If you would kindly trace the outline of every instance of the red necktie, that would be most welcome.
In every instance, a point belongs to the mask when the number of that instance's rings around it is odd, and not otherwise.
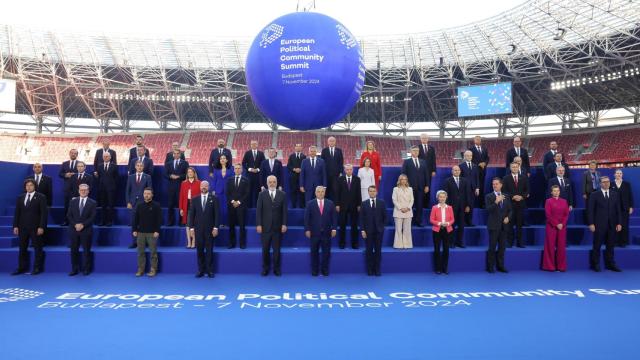
[[[137,179],[136,183],[139,184],[141,180],[141,175],[139,174],[137,175]]]
[[[319,210],[321,215],[323,214],[323,210],[324,206],[323,207],[323,202],[324,201],[320,200],[319,205]]]
[[[517,188],[518,184],[518,177],[517,174],[514,178],[514,180],[516,188]]]

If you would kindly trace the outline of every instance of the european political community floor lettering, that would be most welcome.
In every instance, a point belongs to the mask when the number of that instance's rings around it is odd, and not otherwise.
[[[446,277],[429,274],[391,274],[378,278],[352,274],[340,274],[311,281],[308,275],[263,278],[259,275],[224,275],[210,281],[200,281],[189,274],[166,274],[159,278],[140,279],[120,274],[95,274],[89,277],[70,278],[62,273],[45,273],[37,277],[0,276],[0,359],[127,359],[135,357],[150,359],[169,359],[203,357],[218,359],[540,359],[637,359],[637,334],[640,317],[640,270],[630,270],[620,274],[608,273],[596,276],[586,270],[560,274],[535,271],[517,271],[507,275],[493,275],[480,272],[459,272]],[[144,352],[140,354],[140,340],[145,342]]]

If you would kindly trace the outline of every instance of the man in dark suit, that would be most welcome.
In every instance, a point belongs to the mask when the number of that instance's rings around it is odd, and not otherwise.
[[[270,175],[276,176],[277,180],[277,184],[280,184],[278,188],[282,190],[283,179],[282,176],[282,168],[283,170],[282,162],[275,157],[277,153],[275,148],[270,148],[268,151],[268,158],[263,161],[260,166],[261,186],[261,190],[268,188],[267,180]]]
[[[484,201],[486,170],[490,160],[490,157],[486,147],[482,146],[482,138],[479,136],[474,136],[474,145],[469,148],[472,152],[472,159],[473,163],[479,167],[478,172],[478,180],[479,192],[478,196],[480,200],[480,207],[484,208]]]
[[[117,165],[117,156],[116,151],[110,148],[110,141],[108,137],[104,137],[102,143],[103,147],[97,150],[94,157],[93,165],[94,173],[94,177],[98,177],[98,173],[96,169],[97,169],[99,164],[103,163],[104,155],[105,153],[109,153],[111,158],[112,162]]]
[[[513,162],[517,164],[518,164],[518,175],[530,177],[530,170],[527,168],[525,168],[522,162],[522,158],[518,156],[515,156]],[[507,169],[507,174],[510,173],[510,168]]]
[[[368,186],[369,199],[364,200],[361,205],[360,220],[362,236],[366,244],[366,260],[367,274],[370,276],[381,276],[381,271],[380,267],[381,261],[381,255],[382,243],[384,232],[384,228],[387,221],[387,210],[383,199],[376,199],[377,193],[375,186]]]
[[[138,204],[144,201],[144,188],[152,188],[151,176],[143,172],[143,162],[138,162],[135,164],[136,172],[128,176],[125,192],[125,199],[128,209],[132,210],[132,218],[137,205]],[[137,243],[135,237],[132,244],[128,248],[137,248]]]
[[[34,174],[27,177],[27,179],[34,179],[36,186],[35,191],[42,194],[46,196],[47,206],[51,207],[52,205],[53,194],[52,183],[52,178],[42,173],[43,168],[42,164],[38,163],[34,163],[33,168]]]
[[[102,226],[112,226],[114,217],[115,209],[114,211],[118,177],[119,177],[117,164],[111,160],[111,156],[109,152],[105,152],[103,156],[103,161],[97,165],[96,170],[98,181],[98,200],[102,210],[102,219],[99,225]]]
[[[76,197],[79,196],[79,186],[82,184],[86,184],[93,187],[93,176],[86,171],[86,164],[81,161],[77,161],[76,167],[78,171],[76,175],[72,177],[73,182],[72,193],[72,197]]]
[[[73,189],[76,184],[75,177],[77,173],[77,165],[79,161],[77,160],[78,152],[76,149],[71,149],[69,153],[69,160],[63,162],[61,166],[58,174],[60,178],[64,180],[63,188],[64,210],[64,214],[66,214],[68,210],[69,203],[73,195],[74,190]],[[60,226],[67,226],[68,224],[66,218]]]
[[[178,207],[179,201],[179,196],[181,183],[186,179],[186,173],[189,166],[188,162],[181,158],[181,153],[180,149],[173,149],[173,158],[165,163],[165,177],[168,181],[168,226],[175,226],[175,208]]]
[[[560,197],[566,200],[569,206],[570,212],[575,207],[575,203],[573,191],[573,187],[569,178],[565,177],[565,169],[562,165],[556,168],[556,176],[548,180],[547,198],[551,197],[551,190],[553,186],[558,186],[560,189]]]
[[[590,194],[598,190],[601,182],[600,180],[601,176],[599,171],[597,171],[597,162],[594,160],[589,161],[589,166],[588,170],[583,173],[583,178],[582,182],[583,188],[583,197],[585,200],[585,204],[588,204],[588,201]]]
[[[426,162],[427,170],[430,175],[429,179],[429,183],[427,184],[431,189],[431,180],[435,177],[437,169],[436,160],[436,155],[435,150],[433,146],[429,145],[429,138],[428,134],[424,133],[420,135],[421,144],[419,146],[419,155],[418,157]],[[424,208],[428,208],[430,201],[430,191],[424,194],[423,203]]]
[[[548,182],[552,178],[556,176],[556,171],[557,167],[562,166],[564,169],[564,177],[569,179],[569,168],[567,164],[563,161],[563,156],[560,152],[556,152],[553,161],[547,164],[545,171],[545,178]]]
[[[250,144],[251,148],[250,150],[246,151],[243,157],[242,164],[249,180],[250,186],[249,190],[250,190],[247,207],[255,207],[258,195],[261,187],[260,180],[260,167],[265,158],[264,153],[258,149],[258,141],[252,140]]]
[[[281,240],[283,235],[287,230],[287,217],[288,213],[287,208],[286,194],[278,188],[277,178],[273,174],[267,178],[267,188],[259,194],[257,202],[256,215],[256,232],[261,235],[262,251],[262,276],[268,275],[271,265],[271,259],[270,252],[273,248],[273,269],[276,276],[281,276],[281,262],[280,258]]]
[[[239,228],[240,236],[240,249],[246,248],[246,226],[245,222],[250,192],[250,180],[243,176],[242,177],[243,167],[241,164],[234,164],[234,177],[228,178],[225,187],[225,192],[227,204],[230,240],[229,249],[236,247],[236,235],[235,230],[236,224]]]
[[[321,157],[324,161],[325,165],[326,177],[327,197],[333,201],[335,201],[337,197],[337,192],[338,178],[343,174],[344,157],[341,149],[336,147],[336,138],[332,136],[327,139],[327,146],[321,152]]]
[[[523,239],[522,229],[524,221],[524,214],[526,207],[526,200],[529,195],[529,178],[525,175],[520,175],[518,171],[520,166],[514,162],[510,166],[510,173],[503,178],[503,193],[511,199],[512,209],[512,215],[508,232],[509,247],[512,247],[514,241],[513,225],[515,225],[515,236],[517,247],[521,248],[525,247]]]
[[[472,160],[473,154],[471,150],[465,150],[463,157],[463,162],[459,164],[460,169],[461,171],[460,176],[466,179],[469,184],[471,188],[472,193],[471,204],[471,209],[475,208],[475,200],[479,197],[480,193],[479,168]],[[472,221],[473,210],[465,213],[464,221],[466,226],[473,226]],[[480,200],[479,203],[483,203],[483,200]]]
[[[304,194],[306,204],[315,196],[314,190],[319,186],[325,187],[327,183],[327,173],[325,170],[325,163],[323,159],[317,156],[317,146],[309,146],[309,156],[303,160],[302,160],[300,176],[300,191]]]
[[[318,276],[319,270],[324,277],[329,275],[329,263],[331,248],[331,238],[336,237],[336,231],[337,215],[334,204],[331,200],[325,198],[325,188],[322,186],[317,186],[315,190],[315,199],[310,200],[306,205],[305,209],[304,218],[305,236],[311,240],[311,270],[312,276]],[[320,262],[319,255],[320,247],[322,250],[322,259]]]
[[[302,161],[307,157],[302,152],[302,144],[295,144],[295,152],[291,154],[288,159],[287,166],[289,173],[289,195],[292,208],[304,208],[305,203],[304,199],[304,195],[300,190],[300,177]]]
[[[412,187],[414,199],[414,208],[413,225],[422,227],[422,216],[424,205],[424,194],[430,191],[428,184],[430,183],[430,173],[425,161],[418,158],[419,152],[419,146],[411,146],[411,157],[403,161],[403,163],[401,172],[407,176],[410,186]]]
[[[143,136],[141,135],[136,135],[136,142],[134,147],[130,148],[129,153],[129,163],[134,159],[138,158],[138,147],[144,147],[145,151],[144,155],[149,158],[149,151],[143,144]]]
[[[485,196],[486,208],[488,213],[487,228],[489,232],[489,248],[487,252],[486,270],[490,273],[495,272],[495,269],[504,273],[508,272],[504,265],[504,258],[507,234],[510,230],[510,221],[512,214],[512,208],[510,198],[502,193],[502,180],[497,177],[492,179],[492,185],[493,191]]]
[[[525,174],[528,178],[530,175],[529,171],[530,167],[530,160],[529,155],[527,149],[521,147],[522,141],[520,137],[516,136],[513,140],[513,147],[508,150],[506,154],[506,164],[505,168],[509,171],[506,172],[509,173],[510,167],[515,157],[520,157],[522,161],[521,166],[525,171]]]
[[[346,227],[349,218],[351,241],[351,247],[357,250],[359,246],[358,231],[358,223],[360,208],[362,201],[360,178],[353,175],[353,167],[350,163],[344,166],[345,171],[345,175],[339,178],[337,190],[336,211],[338,212],[340,229],[339,232],[339,245],[340,249],[344,249],[346,244]]]
[[[151,176],[153,173],[154,164],[151,158],[147,154],[148,151],[142,146],[137,148],[137,157],[129,161],[128,170],[130,175],[136,172],[136,162],[142,162],[143,166],[143,172]]]
[[[221,165],[219,160],[222,155],[226,156],[228,164],[233,164],[232,159],[232,155],[231,150],[225,147],[225,139],[218,139],[217,144],[217,148],[212,149],[210,155],[208,163],[209,165],[209,176],[213,178],[214,169],[220,169]]]
[[[13,234],[19,237],[19,259],[17,268],[11,275],[18,275],[26,272],[28,267],[29,259],[28,247],[30,238],[35,251],[35,262],[31,275],[36,275],[42,272],[44,263],[43,239],[42,237],[47,225],[48,210],[45,196],[39,193],[35,192],[35,181],[27,178],[24,182],[25,193],[17,197],[13,221]]]
[[[549,151],[544,154],[543,161],[543,169],[546,169],[548,164],[552,162],[554,162],[556,152],[557,154],[558,152],[558,146],[556,141],[551,141],[549,145]]]
[[[70,203],[69,211],[66,215],[69,223],[69,227],[71,255],[71,265],[72,269],[68,276],[74,276],[78,274],[81,268],[79,247],[82,246],[84,259],[82,267],[83,275],[89,275],[92,268],[92,264],[91,249],[93,233],[93,223],[95,219],[97,206],[96,202],[88,197],[90,189],[89,185],[83,184],[79,186],[79,196],[72,199]],[[104,156],[109,156],[108,151]]]
[[[179,155],[180,160],[185,161],[185,158],[184,153],[180,148],[180,144],[177,142],[173,142],[171,151],[167,152],[165,158],[164,164],[175,159],[174,155],[174,151],[179,151],[180,155],[180,157]]]
[[[626,247],[629,243],[629,219],[634,210],[634,200],[631,183],[623,179],[623,173],[622,169],[617,169],[615,172],[615,177],[614,181],[611,185],[611,189],[618,192],[621,206],[621,210],[622,228],[617,237],[617,245],[621,247]]]
[[[588,222],[590,231],[594,233],[593,240],[593,245],[590,255],[590,268],[596,272],[600,272],[600,253],[602,244],[605,243],[605,253],[604,260],[606,269],[616,272],[622,271],[616,265],[614,257],[614,250],[616,239],[616,232],[620,232],[622,227],[621,209],[618,192],[610,190],[610,179],[605,175],[600,178],[600,189],[592,192],[589,197],[587,212]]]
[[[454,220],[456,234],[455,241],[452,241],[450,247],[455,247],[466,248],[463,239],[465,224],[465,216],[470,213],[473,206],[473,198],[472,189],[469,181],[465,178],[461,176],[461,170],[457,165],[452,167],[452,176],[446,179],[443,186],[443,190],[448,194],[446,203],[453,208]]]
[[[218,232],[220,223],[220,205],[216,196],[209,193],[209,185],[208,181],[202,181],[200,185],[201,192],[199,196],[194,197],[191,202],[191,206],[188,212],[188,226],[192,236],[194,236],[196,243],[198,266],[198,271],[195,276],[200,279],[206,273],[209,278],[214,277],[213,266],[213,258],[214,238],[218,236]]]

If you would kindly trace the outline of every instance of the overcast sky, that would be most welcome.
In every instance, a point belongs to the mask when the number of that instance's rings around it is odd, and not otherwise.
[[[279,16],[295,11],[299,3],[301,8],[307,7],[314,2],[307,0],[182,0],[178,1],[120,0],[97,1],[79,0],[31,0],[27,1],[4,1],[0,15],[0,25],[25,25],[41,29],[77,31],[108,34],[124,34],[168,36],[223,37],[254,37],[260,29]],[[434,30],[466,24],[493,16],[521,4],[525,0],[450,0],[446,1],[412,0],[315,0],[315,11],[334,17],[345,25],[357,36],[413,33]]]

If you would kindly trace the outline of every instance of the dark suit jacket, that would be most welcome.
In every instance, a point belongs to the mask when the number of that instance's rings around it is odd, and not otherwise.
[[[307,158],[302,161],[299,183],[300,186],[304,187],[305,191],[310,191],[314,193],[317,186],[327,186],[327,173],[325,170],[325,164],[323,159],[317,156],[316,155],[315,165],[315,169],[311,167],[311,162],[310,158]]]
[[[246,174],[250,175],[254,174],[248,172],[248,168],[257,168],[259,169],[262,163],[265,159],[265,156],[263,152],[257,149],[257,154],[254,160],[252,150],[247,150],[243,157],[242,164]],[[260,176],[257,173],[256,176]]]
[[[331,156],[329,147],[322,149],[320,156],[324,161],[326,170],[326,177],[337,177],[344,172],[344,161],[343,154],[341,149],[337,147],[334,148],[334,157]]]
[[[287,224],[287,218],[288,214],[286,196],[284,192],[276,189],[274,200],[272,201],[269,193],[268,188],[259,194],[257,201],[256,212],[256,226],[262,226],[263,233],[276,232],[281,232],[281,226]]]
[[[129,163],[132,159],[136,159],[138,157],[137,152],[137,147],[131,147],[129,151]],[[147,157],[151,156],[149,154],[149,149],[147,148],[145,148],[145,156]]]
[[[529,178],[525,175],[518,176],[518,184],[516,188],[515,183],[513,176],[510,173],[503,177],[503,186],[502,191],[512,197],[515,195],[521,195],[524,199],[522,204],[526,203],[526,199],[529,194]]]
[[[461,171],[461,176],[468,180],[472,190],[475,195],[475,189],[480,189],[479,182],[479,166],[471,161],[472,168],[468,168],[466,161],[459,164]]]
[[[152,175],[154,166],[153,160],[149,157],[145,155],[143,162],[143,173],[145,173],[149,175]],[[139,158],[135,158],[129,161],[128,169],[128,173],[130,174],[134,174],[136,172],[135,165]]]
[[[293,169],[296,168],[301,168],[302,161],[307,157],[301,151],[299,160],[296,156],[295,152],[289,156],[287,164],[287,168],[289,171],[289,176],[290,184],[289,182],[290,189],[301,187],[299,181],[300,174],[294,172]]]
[[[168,161],[172,161],[173,159],[173,152],[171,151],[166,154],[164,163],[166,164]],[[180,159],[183,161],[187,161],[185,159],[184,153],[185,152],[181,151]]]
[[[96,171],[97,166],[105,161],[103,159],[104,150],[105,149],[101,148],[96,151],[94,158],[93,167],[94,165],[94,171]],[[117,155],[116,151],[110,148],[108,150],[111,156],[111,160],[110,161],[115,164],[117,164]]]
[[[554,158],[555,155],[549,150],[544,154],[543,161],[543,169],[546,169],[548,164],[549,164],[555,161]],[[558,152],[560,152],[556,150],[556,154]]]
[[[104,166],[105,166],[103,162],[100,162],[94,170],[98,173],[98,183],[100,188],[109,191],[114,191],[117,189],[117,185],[119,174],[118,168],[115,162],[110,162],[109,165],[108,171],[105,172]]]
[[[236,187],[235,180],[235,174],[227,179],[225,187],[225,191],[227,206],[231,207],[231,200],[240,201],[240,208],[246,208],[249,195],[250,195],[250,184],[248,178],[242,175],[240,182],[239,187]]]
[[[596,170],[595,175],[596,173],[596,182],[597,188],[594,188],[593,185],[591,176],[591,172],[588,170],[583,173],[583,194],[589,195],[592,191],[593,192],[599,188],[600,180],[601,175],[599,171]]]
[[[70,178],[72,186],[71,193],[73,197],[79,196],[79,187],[81,184],[85,184],[89,185],[90,188],[93,188],[93,176],[86,171],[85,171],[83,177],[82,175],[82,179],[79,179],[79,174],[77,174]]]
[[[607,229],[614,229],[617,225],[622,224],[621,209],[618,192],[609,188],[609,200],[606,200],[602,191],[600,190],[594,191],[589,197],[587,212],[588,225],[595,224],[596,230]]]
[[[527,149],[520,147],[520,156],[522,160],[522,167],[526,169],[530,169],[530,160],[529,155]],[[512,147],[507,151],[506,156],[506,167],[508,171],[506,172],[509,172],[510,166],[514,159],[517,155],[516,151],[514,147]]]
[[[137,175],[135,173],[128,176],[125,192],[125,199],[127,204],[131,203],[135,207],[136,203],[143,202],[143,193],[145,188],[150,187],[152,188],[151,176],[142,172],[141,180],[139,184],[137,184],[136,179]]]
[[[211,151],[208,163],[209,169],[209,173],[213,173],[214,168],[215,169],[220,169],[221,165],[219,161],[220,157],[219,148],[216,147]],[[233,164],[231,150],[227,148],[223,148],[223,155],[225,155],[228,161],[228,166],[231,167],[230,165]]]
[[[414,163],[413,158],[407,158],[403,163],[401,172],[408,177],[409,184],[413,189],[414,193],[415,191],[422,192],[424,187],[429,185],[431,181],[431,173],[425,161],[418,158],[420,166],[418,170]]]
[[[202,201],[201,194],[193,198],[192,197],[191,206],[188,212],[188,227],[195,229],[195,232],[201,234],[210,234],[214,228],[219,228],[220,224],[220,205],[218,199],[215,195],[208,193],[205,208],[202,207]]]
[[[69,172],[77,173],[77,164],[79,160],[75,160],[74,168],[71,168],[71,160],[66,160],[68,161],[63,162],[59,171],[59,177],[64,180],[63,191],[64,193],[69,194],[71,193],[74,185],[73,177],[65,178],[65,174]]]
[[[425,161],[427,165],[429,173],[438,171],[437,170],[436,163],[436,155],[434,146],[428,145],[427,155],[424,151],[423,145],[421,142],[419,145],[418,143],[419,149],[419,153],[418,158],[421,159]]]
[[[35,191],[42,194],[46,197],[46,201],[48,206],[52,206],[53,193],[52,184],[52,178],[44,174],[41,174],[40,179],[40,183],[36,184]],[[35,179],[35,174],[34,174],[27,177],[27,179]]]
[[[628,213],[629,209],[634,207],[634,201],[633,197],[631,184],[627,181],[623,180],[620,187],[618,188],[615,180],[611,180],[611,189],[618,191],[622,211]]]
[[[387,221],[387,210],[383,199],[376,199],[375,209],[371,207],[370,199],[366,199],[361,203],[360,218],[360,229],[368,234],[373,233],[378,233],[382,234],[384,231],[384,227]]]
[[[79,207],[80,197],[74,197],[70,202],[68,211],[66,215],[69,223],[69,227],[71,232],[76,232],[75,227],[76,224],[82,223],[84,227],[81,232],[87,232],[92,230],[93,224],[95,219],[97,203],[93,199],[87,198],[82,214],[80,214]]]
[[[554,160],[550,163],[546,165],[544,176],[545,174],[545,179],[549,180],[550,179],[554,177],[557,177],[556,171],[557,167],[557,165]],[[564,177],[569,179],[569,176],[570,170],[568,166],[565,162],[561,162],[561,164],[565,169],[565,173]]]
[[[172,159],[165,163],[165,173],[164,177],[169,181],[169,186],[173,187],[177,190],[179,190],[182,181],[186,180],[186,173],[189,166],[188,162],[184,160],[180,160],[177,168],[174,168],[174,160]],[[181,177],[178,179],[171,179],[170,176],[172,175],[177,175]]]
[[[511,225],[510,223],[507,225],[503,224],[504,217],[509,217],[511,222],[512,216],[512,208],[510,199],[505,195],[505,199],[503,203],[502,207],[495,203],[496,197],[495,193],[492,190],[490,193],[486,194],[485,199],[486,209],[488,213],[487,226],[487,230],[499,230],[507,227]]]
[[[318,206],[317,199],[311,199],[306,205],[304,215],[304,223],[305,231],[311,231],[311,237],[318,237],[327,238],[331,236],[331,231],[336,230],[337,218],[337,214],[334,203],[330,200],[325,198],[324,200],[323,213],[321,214]]]
[[[342,211],[350,209],[355,209],[362,204],[362,198],[361,185],[360,178],[354,175],[351,176],[351,185],[350,190],[347,183],[347,179],[346,175],[341,176],[338,181],[337,197],[335,205],[340,207],[341,212]]]
[[[488,166],[490,158],[488,151],[486,146],[482,145],[481,147],[482,153],[479,153],[475,145],[472,145],[469,149],[472,153],[472,162],[477,165],[481,162],[485,162]]]
[[[454,177],[450,177],[445,180],[443,186],[443,190],[447,192],[447,199],[446,203],[451,206],[456,210],[463,209],[468,206],[473,208],[474,197],[474,193],[471,188],[470,181],[463,177],[459,177],[459,184],[457,187]]]
[[[548,184],[547,194],[546,198],[551,197],[551,188],[555,185],[560,187],[560,197],[566,200],[569,206],[575,207],[575,204],[573,191],[573,187],[569,178],[564,179],[564,187],[560,186],[560,181],[559,181],[557,176],[553,176],[555,177],[549,179]]]
[[[273,171],[271,171],[269,164],[269,159],[265,159],[262,163],[260,167],[261,185],[268,189],[267,182],[267,177],[271,175],[276,176],[277,180],[277,187],[283,186],[283,177],[282,172],[283,166],[281,160],[274,159]]]
[[[48,210],[45,196],[39,193],[35,192],[28,206],[25,206],[25,199],[28,193],[21,194],[17,199],[14,214],[13,223],[13,227],[21,229],[34,230],[38,228],[46,229],[47,225]]]

